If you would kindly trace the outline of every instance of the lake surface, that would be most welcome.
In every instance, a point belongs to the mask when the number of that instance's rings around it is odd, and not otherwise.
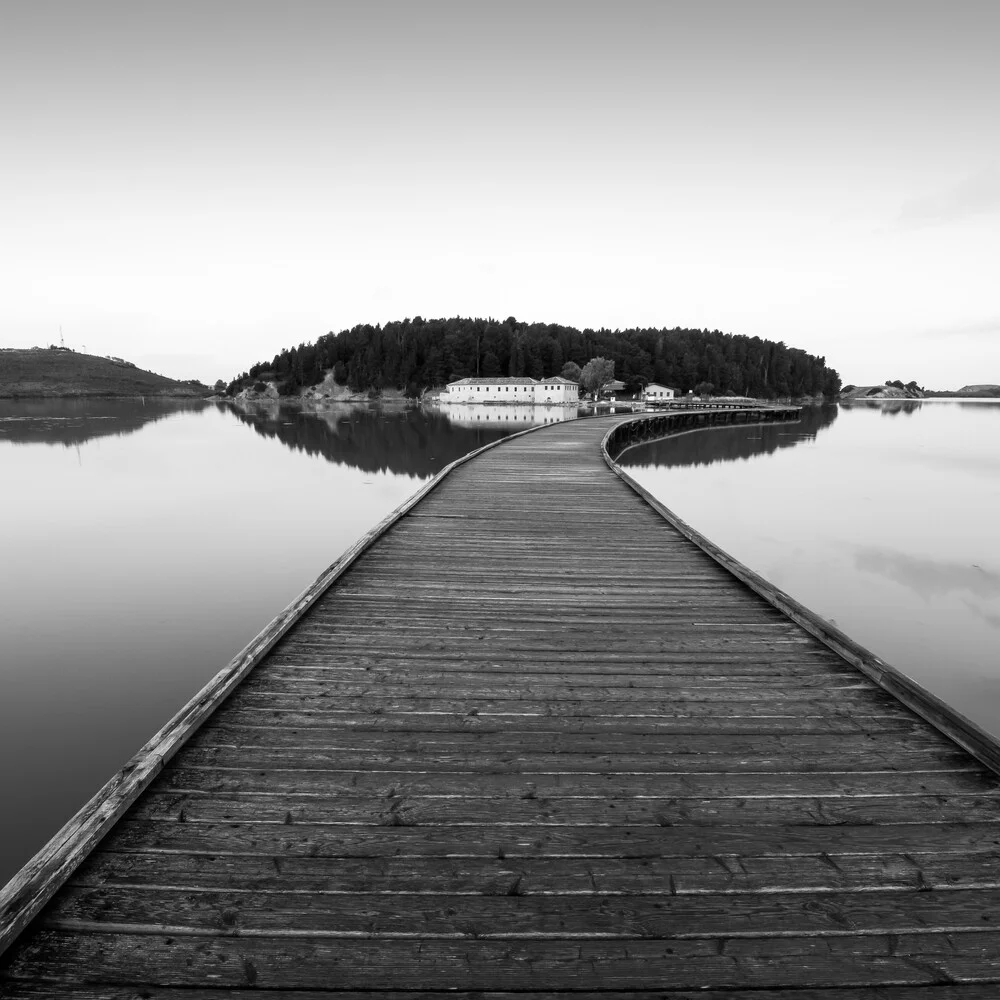
[[[448,463],[480,445],[525,427],[576,416],[564,408],[451,406],[446,412],[344,405],[309,413],[275,404],[237,410],[223,404],[104,401],[0,401],[0,734],[1,886],[162,724],[338,555]],[[1000,505],[1000,403],[935,403],[809,409],[797,425],[722,429],[682,436],[625,453],[629,470],[681,516],[742,560],[990,729],[1000,733],[1000,534],[994,525]]]
[[[924,400],[808,408],[799,424],[720,429],[689,434],[629,450],[620,460],[630,473],[668,507],[727,551],[993,733],[1000,734],[1000,401]]]
[[[488,442],[531,425],[576,417],[576,411],[558,407],[453,408],[451,415],[403,407],[341,406],[311,413],[271,403],[241,410],[202,402],[181,403],[151,400],[0,401],[0,553],[0,794],[5,820],[0,826],[0,886],[188,699],[349,546],[451,461]]]

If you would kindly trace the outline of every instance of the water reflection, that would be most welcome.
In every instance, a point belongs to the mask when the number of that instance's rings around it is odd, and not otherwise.
[[[915,399],[858,399],[847,401],[841,404],[846,410],[855,407],[867,407],[878,410],[882,416],[895,416],[900,414],[913,415],[921,406],[924,401]]]
[[[574,419],[578,416],[577,407],[520,405],[500,405],[494,406],[471,404],[450,404],[443,410],[450,422],[460,426],[468,427],[487,426],[501,426],[513,429],[524,429],[528,427]]]
[[[304,409],[299,405],[255,404],[233,405],[232,414],[263,437],[276,439],[290,449],[370,472],[389,472],[417,477],[428,477],[472,450],[526,427],[576,416],[576,411],[558,407],[451,405],[438,411],[419,407],[344,404]]]
[[[699,432],[688,433],[641,445],[627,451],[618,459],[621,465],[633,468],[696,466],[750,459],[813,440],[836,420],[838,413],[837,405],[804,408],[798,421],[791,423],[768,424],[714,428],[708,433]]]
[[[855,553],[855,567],[862,571],[879,575],[911,590],[925,600],[958,591],[965,591],[982,598],[991,599],[1000,596],[1000,573],[993,572],[975,564],[965,564],[942,559],[921,558],[904,552],[875,547],[865,547]]]
[[[182,412],[198,412],[212,405],[201,400],[171,400],[152,397],[146,399],[74,399],[0,400],[0,442],[73,447],[99,437],[120,436],[135,433],[149,424]]]

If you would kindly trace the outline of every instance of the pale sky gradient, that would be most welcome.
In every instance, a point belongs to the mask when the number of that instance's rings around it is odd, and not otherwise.
[[[0,0],[0,347],[57,343],[60,324],[70,346],[124,357],[176,378],[225,379],[286,347],[359,322],[462,314],[592,326],[692,326],[779,339],[825,357],[849,383],[912,379],[935,389],[1000,379],[1000,2],[951,0],[599,2],[401,2]]]

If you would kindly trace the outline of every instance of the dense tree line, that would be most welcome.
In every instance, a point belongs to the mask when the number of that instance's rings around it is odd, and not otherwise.
[[[716,331],[681,329],[579,330],[561,325],[463,318],[425,320],[417,317],[381,325],[366,324],[320,337],[315,343],[286,349],[269,361],[259,362],[228,385],[230,394],[263,379],[276,381],[282,394],[294,394],[300,387],[318,384],[331,369],[337,382],[359,392],[398,388],[415,397],[423,390],[466,376],[526,376],[539,379],[559,373],[568,361],[583,366],[598,355],[614,363],[615,376],[631,388],[653,380],[684,392],[706,385],[716,392],[771,398],[781,396],[832,395],[840,390],[839,374],[826,366],[825,360],[779,342]]]

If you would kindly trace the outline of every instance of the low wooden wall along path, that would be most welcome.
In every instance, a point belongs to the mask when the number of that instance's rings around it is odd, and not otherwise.
[[[759,418],[742,412],[643,417],[581,419],[518,435],[454,469],[343,570],[343,563],[250,647],[0,895],[0,945],[22,931],[0,960],[0,997],[195,1000],[212,997],[444,998],[574,995],[579,1000],[746,997],[751,1000],[986,1000],[1000,993],[1000,783],[994,773],[884,689],[890,687],[987,761],[996,743],[821,622],[752,577],[743,583],[691,539],[608,467],[600,442],[616,452],[643,432]]]

